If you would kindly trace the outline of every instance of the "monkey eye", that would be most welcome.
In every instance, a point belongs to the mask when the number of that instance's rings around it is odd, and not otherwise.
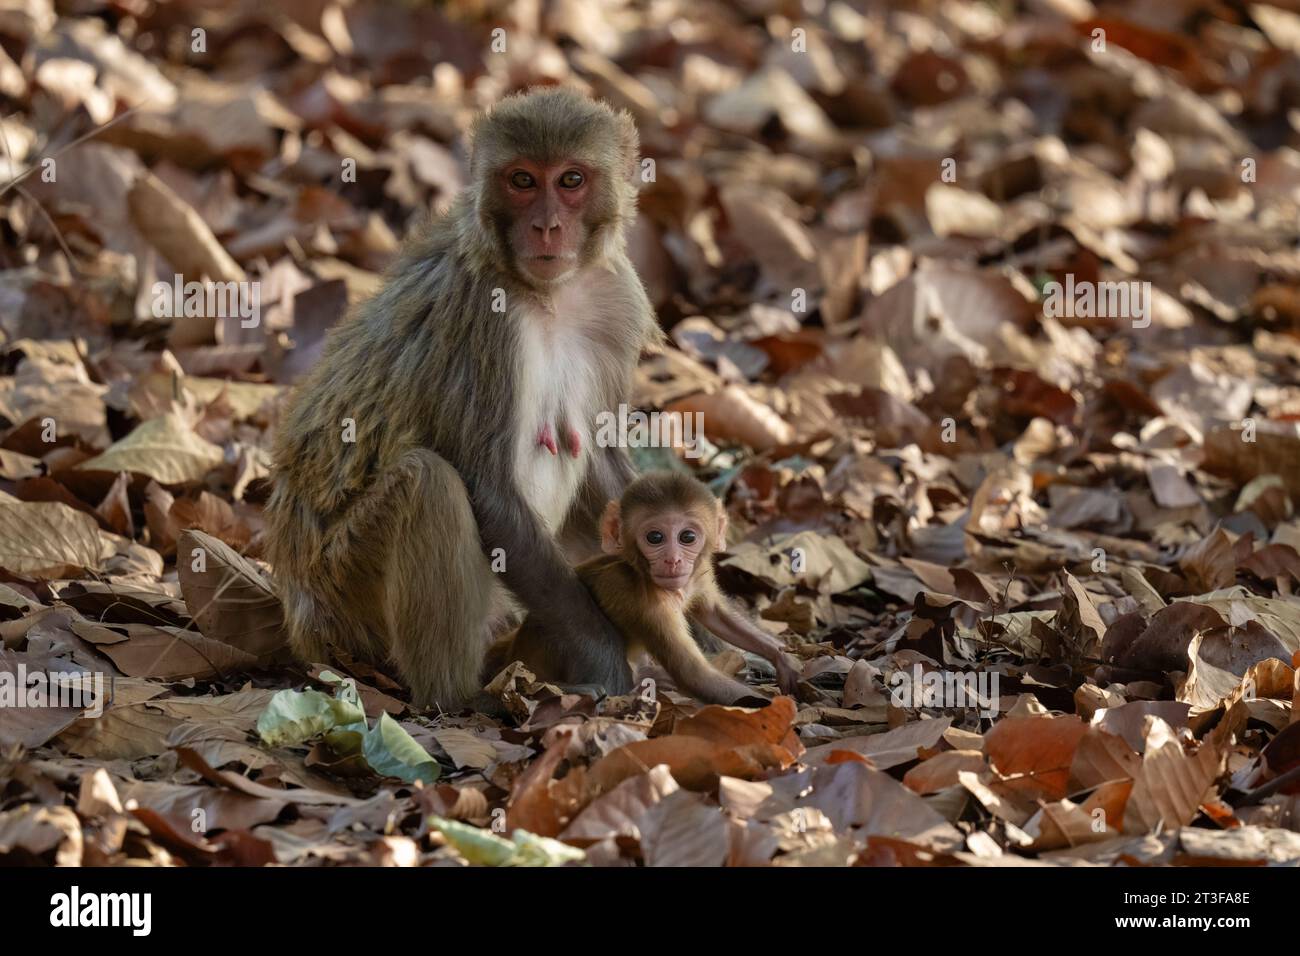
[[[645,536],[648,543],[655,545],[662,544],[664,540],[664,536],[662,532],[658,530],[651,530]]]
[[[579,170],[569,170],[562,174],[559,180],[560,187],[567,189],[575,189],[581,186],[584,181],[584,176]]]
[[[517,170],[510,176],[510,183],[514,188],[522,190],[533,188],[536,184],[532,175],[523,170]]]
[[[688,529],[681,531],[678,537],[679,543],[686,545],[694,544],[697,539],[697,535],[695,531]]]

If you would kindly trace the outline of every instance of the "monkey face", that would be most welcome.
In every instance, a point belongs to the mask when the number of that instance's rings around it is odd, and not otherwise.
[[[668,471],[644,474],[629,485],[621,500],[609,501],[601,520],[602,550],[607,554],[623,556],[624,560],[647,576],[656,587],[671,591],[687,591],[702,573],[711,570],[708,555],[725,544],[726,513],[707,486],[690,476]]]
[[[571,161],[543,164],[520,157],[501,169],[500,187],[511,216],[509,243],[518,268],[525,276],[543,284],[551,283],[564,278],[577,268],[588,235],[587,214],[592,188],[593,169],[581,162]]]
[[[501,263],[517,278],[540,290],[571,277],[577,270],[616,249],[635,208],[636,192],[634,184],[638,138],[631,116],[590,100],[572,90],[552,87],[506,98],[476,121],[471,132],[471,174],[478,217],[487,228]]]
[[[651,578],[655,585],[666,590],[676,591],[685,589],[691,580],[701,555],[706,553],[709,545],[707,530],[703,522],[694,513],[669,511],[655,514],[635,515],[633,520],[626,529],[649,568]]]

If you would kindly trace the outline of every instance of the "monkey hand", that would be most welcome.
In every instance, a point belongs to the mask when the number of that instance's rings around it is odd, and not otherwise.
[[[788,654],[780,653],[774,663],[776,668],[777,682],[782,693],[796,698],[800,678],[800,671]]]

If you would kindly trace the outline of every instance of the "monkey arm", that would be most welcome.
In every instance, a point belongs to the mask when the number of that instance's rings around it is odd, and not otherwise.
[[[769,661],[776,668],[778,684],[783,693],[795,695],[800,674],[779,641],[759,628],[719,597],[693,607],[690,612],[690,616],[722,639],[739,648],[755,654]]]
[[[531,619],[542,632],[542,638],[564,662],[565,670],[557,679],[600,683],[612,694],[625,693],[631,686],[631,673],[625,657],[623,639],[596,603],[592,595],[565,560],[562,552],[511,482],[479,480],[470,487],[471,504],[477,518],[482,545],[489,554],[500,547],[505,555],[504,583],[527,608]]]
[[[679,612],[670,620],[639,622],[638,633],[647,650],[668,672],[680,688],[705,703],[730,704],[744,697],[761,696],[744,684],[725,675],[710,664],[692,638],[684,616]]]
[[[531,612],[544,615],[556,600],[568,597],[595,608],[595,604],[564,560],[562,554],[533,511],[510,483],[477,482],[478,488],[470,487],[471,503],[477,519],[483,548],[490,553],[499,547],[504,552],[505,562],[503,576],[507,585]]]
[[[625,488],[635,478],[635,470],[624,448],[595,448],[583,486],[565,521],[561,539],[565,552],[577,563],[599,553],[599,520],[608,502],[620,498]]]

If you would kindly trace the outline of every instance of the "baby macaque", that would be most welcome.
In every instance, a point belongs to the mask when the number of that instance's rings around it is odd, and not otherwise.
[[[793,695],[799,677],[795,666],[777,641],[739,613],[717,587],[712,566],[711,555],[725,546],[726,512],[707,487],[694,478],[673,471],[643,475],[627,487],[620,500],[608,503],[601,521],[602,555],[579,565],[576,573],[623,636],[630,665],[645,651],[659,662],[683,691],[707,703],[731,703],[755,691],[712,667],[692,638],[687,615],[725,641],[765,658],[775,666],[781,692]],[[574,683],[590,680],[564,653],[564,646],[544,639],[529,617],[515,634],[497,643],[489,657],[490,676],[513,659],[523,661],[540,679]]]

